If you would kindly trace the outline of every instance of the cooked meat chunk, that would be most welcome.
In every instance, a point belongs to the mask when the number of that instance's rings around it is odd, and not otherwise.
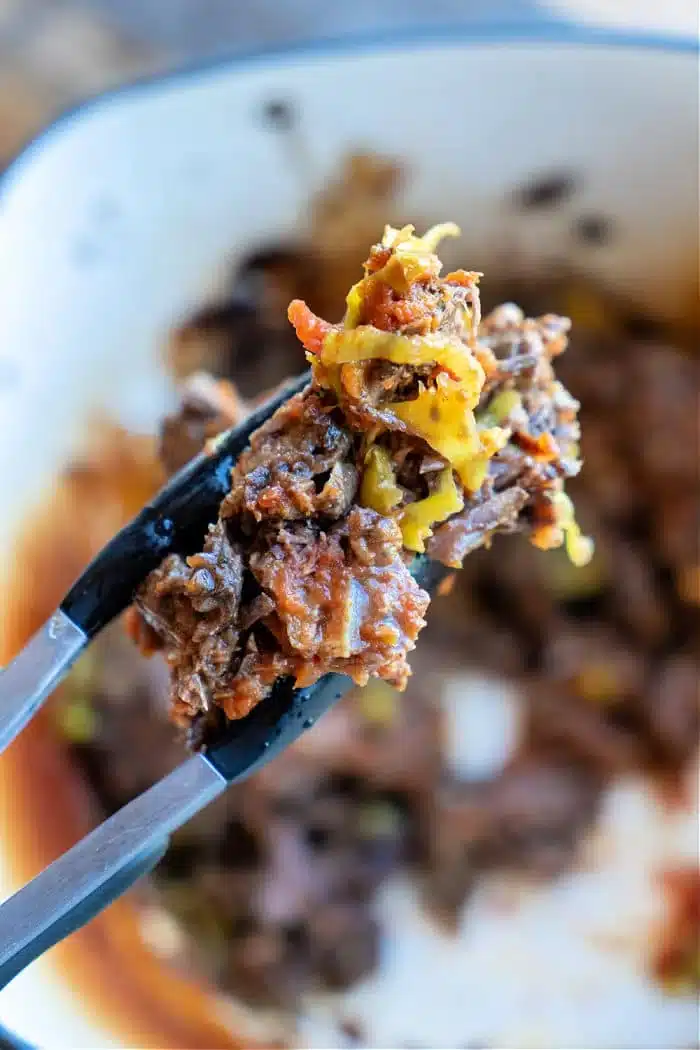
[[[320,394],[305,392],[294,396],[266,423],[252,436],[250,449],[240,457],[233,475],[231,490],[221,505],[222,519],[235,518],[248,514],[257,522],[265,520],[305,520],[323,515],[334,517],[328,511],[339,510],[338,518],[348,508],[338,496],[339,476],[337,470],[333,481],[331,477],[334,468],[352,468],[352,464],[343,462],[350,453],[352,437],[348,429],[334,418],[333,406]]]
[[[171,554],[145,581],[135,598],[136,609],[166,651],[176,698],[173,714],[179,724],[190,711],[207,711],[216,700],[229,676],[231,663],[237,654],[239,637],[237,623],[243,580],[244,565],[240,547],[229,540],[222,522],[211,527],[202,553],[185,558]]]
[[[206,373],[196,373],[186,380],[182,387],[180,404],[177,412],[165,418],[162,424],[159,449],[162,462],[169,473],[176,472],[205,447],[206,443],[215,436],[242,421],[248,413],[247,405],[239,397],[234,386],[226,380],[215,380]]]
[[[214,702],[230,717],[241,717],[281,675],[292,674],[300,687],[317,679],[319,668],[351,674],[361,685],[373,674],[403,688],[410,672],[406,659],[424,622],[429,597],[416,585],[403,559],[400,529],[395,523],[370,510],[354,507],[345,520],[324,533],[303,525],[281,526],[262,550],[250,553],[249,570],[262,590],[249,606],[239,609],[244,567],[240,549],[227,540],[223,521],[211,529],[203,554],[185,559],[172,555],[151,575],[137,597],[137,606],[148,626],[162,638],[177,694],[174,714],[181,725]],[[249,633],[241,649],[239,643],[242,633],[258,623],[264,628],[264,641]]]
[[[430,557],[449,566],[460,567],[466,555],[488,542],[496,532],[513,531],[517,526],[519,515],[528,500],[528,493],[518,486],[514,485],[504,491],[490,495],[480,501],[472,500],[463,511],[438,528],[427,546]]]
[[[286,675],[303,688],[330,671],[345,673],[363,685],[374,675],[403,690],[410,673],[407,658],[423,625],[429,599],[409,574],[410,555],[424,552],[452,567],[499,531],[522,530],[544,549],[565,544],[573,561],[582,564],[591,556],[590,543],[581,536],[562,484],[578,472],[576,402],[555,378],[552,361],[565,349],[569,322],[552,314],[528,321],[515,306],[502,307],[481,324],[477,273],[459,270],[442,277],[435,247],[441,237],[459,232],[449,223],[417,238],[412,227],[386,230],[383,240],[372,248],[361,280],[350,290],[344,322],[332,326],[297,299],[289,305],[289,318],[313,365],[311,386],[287,401],[256,433],[232,470],[231,485],[201,555],[169,557],[144,584],[135,600],[143,623],[131,620],[134,637],[149,651],[162,646],[172,675],[172,714],[179,725],[199,724],[189,739],[202,739],[215,705],[229,718],[243,717]],[[235,398],[230,390],[199,378],[186,396],[179,416],[165,424],[163,446],[173,467],[201,444],[203,434],[233,414]]]
[[[478,875],[489,869],[505,867],[528,871],[540,877],[550,876],[564,870],[570,861],[582,830],[590,826],[595,816],[599,791],[596,779],[588,773],[547,761],[546,757],[532,753],[506,769],[497,780],[481,784],[450,784],[436,795],[431,822],[431,874],[427,887],[430,902],[446,922],[452,922]]]
[[[273,598],[285,645],[302,659],[296,682],[301,686],[308,684],[305,677],[316,678],[314,663],[319,660],[327,669],[348,672],[362,685],[374,674],[403,689],[410,672],[405,658],[421,629],[429,598],[413,580],[402,558],[401,534],[398,525],[370,510],[354,507],[342,524],[316,536],[304,528],[295,531],[281,530],[275,543],[262,554],[251,555],[251,570],[264,590]],[[303,665],[309,662],[313,665],[306,673]]]

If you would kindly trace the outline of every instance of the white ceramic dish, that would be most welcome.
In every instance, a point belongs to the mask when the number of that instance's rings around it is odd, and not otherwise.
[[[406,217],[453,218],[463,225],[462,260],[487,273],[499,270],[508,251],[535,267],[554,258],[576,258],[625,291],[644,294],[654,308],[677,313],[692,281],[697,249],[696,147],[697,67],[693,48],[677,41],[631,40],[598,32],[542,28],[513,38],[480,30],[478,38],[328,47],[228,64],[141,86],[96,102],[58,123],[16,163],[4,180],[0,202],[0,549],[7,559],[18,523],[80,440],[89,411],[108,405],[132,426],[148,429],[170,393],[157,358],[170,327],[214,287],[233,255],[296,227],[311,189],[322,184],[348,149],[359,146],[403,157],[411,172],[402,204]],[[692,814],[667,815],[640,785],[627,784],[611,793],[597,844],[596,869],[577,873],[548,890],[509,889],[506,914],[502,888],[485,886],[456,943],[444,941],[420,918],[409,887],[394,885],[381,903],[391,930],[382,977],[350,993],[353,1015],[364,1018],[372,1045],[465,1045],[469,1041],[514,1046],[688,1046],[696,1038],[694,1004],[662,997],[643,975],[644,932],[661,907],[654,872],[697,846]],[[0,1020],[28,1040],[48,1048],[128,1045],[124,1025],[111,1020],[47,958],[0,994]],[[578,191],[560,208],[523,215],[511,208],[512,190],[536,177],[563,172],[575,175]],[[611,218],[615,235],[605,246],[581,248],[570,235],[574,218],[591,211]],[[321,1046],[341,1045],[329,1002],[312,1004],[300,1038]],[[15,824],[5,816],[0,839],[0,896],[11,892],[19,875]],[[261,117],[267,102],[291,101],[297,115],[296,150]],[[0,763],[0,800],[27,820],[10,765]],[[12,613],[6,604],[0,611],[0,628]]]

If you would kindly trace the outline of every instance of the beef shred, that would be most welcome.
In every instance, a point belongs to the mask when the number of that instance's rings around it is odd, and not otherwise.
[[[136,595],[131,631],[145,650],[163,649],[171,672],[171,712],[176,723],[186,728],[220,708],[229,719],[244,717],[284,675],[305,687],[332,670],[347,674],[359,685],[376,676],[403,690],[411,671],[407,659],[422,628],[429,598],[410,575],[412,557],[423,553],[452,567],[499,532],[523,531],[541,549],[565,544],[573,562],[583,565],[591,554],[590,542],[581,536],[562,486],[579,471],[577,403],[556,379],[552,362],[566,347],[569,320],[553,315],[528,320],[514,304],[504,304],[481,322],[477,272],[458,270],[443,277],[435,248],[441,237],[459,232],[449,223],[416,237],[412,227],[386,228],[383,239],[371,249],[362,278],[349,292],[344,320],[335,326],[317,316],[299,299],[291,303],[288,316],[312,364],[312,381],[305,390],[288,400],[254,435],[232,472],[231,485],[201,552],[185,558],[172,554],[148,577]],[[231,387],[199,376],[186,390],[180,413],[166,421],[161,444],[167,466],[173,470],[245,411]]]

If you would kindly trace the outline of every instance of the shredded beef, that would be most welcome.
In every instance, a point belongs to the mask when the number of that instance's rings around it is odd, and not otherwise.
[[[179,723],[191,712],[206,711],[215,703],[228,676],[237,651],[240,636],[237,623],[243,580],[243,559],[240,547],[229,540],[222,521],[210,528],[202,553],[185,558],[171,554],[147,579],[135,596],[136,606],[145,622],[161,640],[173,678],[174,716]]]
[[[344,325],[331,325],[294,300],[288,314],[313,363],[311,386],[287,401],[254,435],[232,471],[231,484],[201,555],[168,557],[135,596],[141,623],[132,619],[132,633],[146,651],[163,647],[171,673],[173,718],[184,727],[199,721],[189,740],[201,740],[215,723],[210,708],[219,707],[229,719],[243,717],[268,694],[279,677],[290,676],[303,688],[330,671],[345,673],[361,685],[374,675],[403,690],[410,673],[407,657],[422,627],[429,599],[409,574],[410,552],[423,552],[454,567],[498,532],[524,531],[543,547],[563,542],[556,502],[565,479],[577,473],[578,404],[555,379],[552,359],[565,348],[569,322],[552,314],[530,321],[514,306],[504,306],[485,320],[477,342],[480,313],[476,273],[458,270],[441,280],[437,256],[408,228],[386,231],[384,241],[371,250],[363,279],[352,292],[356,314]],[[186,387],[180,412],[164,424],[161,447],[171,469],[241,408],[230,387],[198,377]],[[400,410],[432,396],[444,399],[447,431],[458,426],[465,453],[431,433],[435,423],[404,421]],[[329,332],[348,343],[340,365],[325,357]],[[471,491],[464,456],[469,448],[483,472]],[[367,482],[370,453],[380,456],[377,476]],[[403,292],[397,292],[398,274],[405,272]],[[452,513],[438,510],[446,500]]]
[[[249,606],[239,609],[244,567],[240,547],[227,540],[223,521],[212,527],[203,553],[184,560],[173,554],[152,574],[137,596],[137,605],[148,625],[162,637],[177,699],[174,715],[184,725],[199,711],[207,711],[211,703],[219,705],[230,718],[242,716],[265,695],[278,676],[292,674],[300,687],[315,681],[319,674],[335,670],[352,675],[361,685],[375,674],[402,688],[410,672],[406,657],[424,623],[423,617],[429,600],[411,576],[402,557],[401,535],[396,523],[366,509],[355,507],[341,524],[317,533],[307,525],[280,525],[273,538],[249,556],[249,569],[263,591]],[[258,622],[265,628],[262,639],[248,633],[241,649],[241,636]]]
[[[441,918],[449,924],[453,921],[477,877],[487,870],[504,867],[528,871],[540,877],[551,876],[565,870],[571,860],[582,830],[590,826],[596,814],[599,792],[597,778],[586,772],[568,768],[533,752],[508,768],[495,780],[479,784],[448,784],[435,795],[430,828],[430,875],[427,881],[428,900]]]
[[[222,503],[221,514],[224,519],[249,514],[257,523],[264,519],[303,520],[320,516],[341,517],[346,501],[338,495],[339,480],[338,473],[331,479],[331,473],[349,454],[352,442],[350,431],[338,421],[332,402],[312,390],[294,396],[252,436],[250,449],[241,456],[234,472],[231,491]]]
[[[466,555],[487,543],[491,536],[498,532],[512,531],[517,527],[518,517],[528,499],[528,492],[515,485],[506,490],[487,497],[481,502],[476,502],[438,528],[429,543],[428,550],[430,557],[449,566],[460,567]]]
[[[355,507],[342,524],[317,537],[281,530],[275,543],[262,554],[253,554],[250,567],[259,584],[273,597],[285,644],[305,662],[311,662],[310,675],[316,677],[314,664],[319,661],[330,670],[344,670],[362,685],[374,674],[402,688],[410,672],[405,657],[422,626],[428,598],[413,580],[403,560],[401,534],[396,524],[372,511]],[[302,664],[296,678],[299,685],[307,684]]]

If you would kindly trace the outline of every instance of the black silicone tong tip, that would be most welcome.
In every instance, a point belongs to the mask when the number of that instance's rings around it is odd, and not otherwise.
[[[136,590],[149,573],[170,553],[191,554],[200,548],[209,525],[216,520],[219,504],[230,488],[230,475],[233,464],[248,445],[252,434],[289,398],[303,389],[310,382],[310,373],[306,372],[285,386],[247,418],[244,423],[220,436],[211,452],[203,452],[173,477],[145,508],[109,542],[71,589],[60,606],[67,616],[90,637],[94,637],[100,630],[129,606]]]

